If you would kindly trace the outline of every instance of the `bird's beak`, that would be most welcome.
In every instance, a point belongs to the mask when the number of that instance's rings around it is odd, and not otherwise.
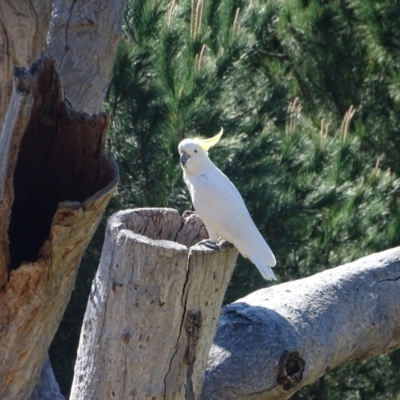
[[[190,156],[187,152],[183,151],[182,152],[180,155],[180,161],[183,167],[184,167],[187,161],[190,157]]]

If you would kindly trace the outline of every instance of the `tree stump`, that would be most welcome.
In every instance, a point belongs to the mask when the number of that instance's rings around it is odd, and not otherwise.
[[[200,397],[206,363],[215,332],[224,295],[233,271],[238,253],[232,245],[224,246],[219,250],[212,250],[203,245],[193,245],[208,236],[199,218],[194,213],[181,217],[174,209],[138,209],[120,212],[110,217],[98,271],[94,280],[83,324],[70,399],[172,399],[196,399]]]

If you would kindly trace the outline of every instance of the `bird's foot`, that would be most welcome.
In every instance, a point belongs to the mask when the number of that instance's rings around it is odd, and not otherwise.
[[[220,250],[225,248],[231,245],[232,244],[228,242],[221,238],[219,238],[218,241],[215,242],[210,239],[205,239],[198,243],[199,245],[203,245],[213,250]]]
[[[221,250],[222,249],[223,249],[232,245],[231,243],[221,238],[220,238],[217,243],[217,244]]]
[[[219,244],[218,246],[218,241],[216,242],[212,241],[209,239],[205,239],[198,243],[198,245],[203,245],[213,250],[219,250],[220,248]]]

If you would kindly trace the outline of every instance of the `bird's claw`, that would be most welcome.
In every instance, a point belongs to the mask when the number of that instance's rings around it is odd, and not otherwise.
[[[231,246],[231,243],[223,239],[219,239],[218,243],[217,241],[217,245],[218,245],[220,249],[224,249],[225,248]]]
[[[205,239],[198,243],[198,245],[203,245],[213,250],[219,250],[220,248],[218,244],[218,242],[214,242],[209,239]]]
[[[220,250],[226,247],[230,246],[230,243],[221,238],[216,242],[212,241],[209,239],[202,240],[202,241],[197,244],[202,245],[203,245],[213,250]]]

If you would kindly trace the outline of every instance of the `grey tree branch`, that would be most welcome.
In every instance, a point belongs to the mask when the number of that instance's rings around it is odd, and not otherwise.
[[[224,308],[218,324],[218,329],[209,356],[202,396],[203,400],[249,399],[253,400],[286,399],[302,387],[311,383],[332,369],[344,364],[364,360],[400,348],[400,247],[363,258],[352,263],[328,270],[310,277],[260,290]]]

